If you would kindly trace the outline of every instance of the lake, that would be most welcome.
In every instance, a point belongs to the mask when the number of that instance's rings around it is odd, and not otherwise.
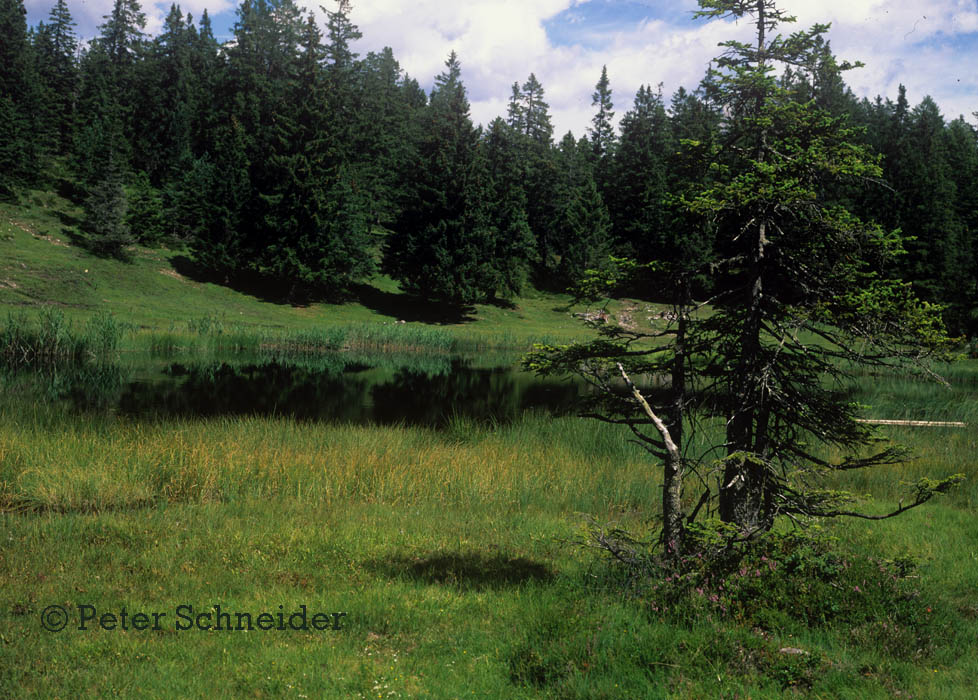
[[[520,369],[513,354],[455,355],[332,353],[295,359],[255,357],[158,358],[147,354],[127,353],[116,361],[37,371],[4,372],[5,393],[33,402],[44,399],[84,412],[106,412],[146,420],[250,415],[291,417],[300,420],[363,424],[401,424],[443,427],[456,417],[492,423],[507,423],[531,411],[563,416],[574,411],[575,402],[587,388],[573,381],[541,378]]]

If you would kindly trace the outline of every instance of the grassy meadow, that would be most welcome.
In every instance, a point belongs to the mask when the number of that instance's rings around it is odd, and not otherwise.
[[[873,623],[811,626],[789,616],[770,622],[741,622],[653,609],[645,597],[623,595],[598,557],[578,544],[588,516],[642,533],[657,496],[655,469],[618,431],[578,419],[530,417],[507,426],[452,425],[446,430],[306,424],[286,419],[244,418],[152,423],[101,416],[65,416],[57,408],[4,402],[0,415],[0,553],[0,638],[4,659],[0,684],[4,696],[97,697],[111,690],[126,696],[389,697],[777,697],[787,689],[812,697],[969,697],[978,662],[978,566],[974,467],[964,488],[933,504],[884,523],[841,522],[828,526],[840,551],[890,558],[913,556],[919,563],[912,596],[928,618],[911,635]],[[82,605],[106,612],[175,612],[180,605],[238,611],[346,611],[340,631],[76,630]],[[918,448],[919,460],[907,468],[853,485],[883,499],[897,495],[897,479],[961,468],[975,453],[975,434],[957,429],[905,430],[897,436]],[[65,607],[73,625],[58,633],[43,631],[39,615],[50,604]]]
[[[133,247],[131,264],[97,257],[78,245],[81,210],[53,192],[33,191],[21,205],[0,203],[0,315],[21,312],[32,317],[45,308],[58,308],[68,321],[83,323],[96,313],[105,313],[136,330],[129,341],[136,350],[160,345],[197,351],[206,343],[226,350],[243,341],[250,344],[288,339],[299,343],[311,339],[369,348],[455,346],[459,349],[506,348],[529,349],[533,342],[582,338],[588,333],[572,315],[568,296],[534,291],[510,304],[482,305],[460,308],[422,304],[400,291],[396,282],[380,274],[339,303],[286,304],[279,299],[262,296],[262,290],[235,289],[216,282],[199,273],[183,250]]]
[[[830,486],[865,494],[861,508],[882,513],[902,497],[901,481],[965,472],[964,486],[906,515],[880,523],[852,519],[823,524],[823,549],[745,567],[717,601],[694,584],[685,597],[671,595],[666,583],[633,588],[586,542],[591,522],[648,534],[660,494],[657,467],[620,429],[583,419],[532,414],[495,426],[459,418],[442,428],[330,424],[282,417],[132,418],[111,410],[76,411],[49,400],[16,376],[0,385],[0,697],[62,697],[554,698],[972,698],[978,659],[978,361],[968,360],[943,370],[952,388],[903,377],[864,375],[854,396],[871,417],[966,421],[969,428],[879,427],[880,435],[912,447],[916,459],[901,466],[843,475]],[[239,352],[299,362],[324,350],[423,352],[428,356],[500,347],[521,351],[532,341],[586,336],[559,295],[536,294],[508,308],[478,305],[457,318],[413,310],[388,279],[348,303],[291,307],[184,275],[179,251],[137,250],[133,265],[96,259],[69,243],[72,212],[56,195],[35,193],[26,209],[0,206],[0,312],[6,347],[57,348],[28,360],[53,369],[106,352],[124,363],[127,357],[188,358]],[[336,629],[201,629],[214,622],[215,606],[234,614],[345,613]],[[67,613],[67,629],[46,632],[52,605]],[[136,629],[137,614],[166,614],[159,629]],[[806,576],[782,574],[792,564]]]

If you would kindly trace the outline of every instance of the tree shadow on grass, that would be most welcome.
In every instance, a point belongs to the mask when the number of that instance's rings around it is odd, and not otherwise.
[[[347,292],[298,286],[287,280],[277,280],[255,274],[242,273],[231,276],[224,276],[200,265],[188,256],[178,255],[170,259],[173,269],[182,276],[196,282],[216,284],[270,303],[303,307],[317,302],[339,304],[355,301],[376,312],[394,319],[432,324],[456,324],[474,321],[472,306],[431,301],[405,293],[386,292],[367,284],[353,284]]]
[[[384,291],[367,284],[360,284],[352,286],[353,297],[364,306],[380,314],[400,320],[441,325],[466,323],[474,321],[474,306],[426,300],[420,297],[403,292],[397,293]]]
[[[547,582],[553,580],[554,574],[544,565],[522,557],[513,558],[502,555],[487,556],[478,552],[438,552],[424,557],[398,557],[369,562],[368,567],[381,574],[389,577],[412,580],[431,585],[442,585],[455,587],[465,590],[481,590],[513,587],[534,581]]]
[[[261,301],[281,305],[304,306],[310,302],[305,298],[289,297],[292,290],[289,285],[255,275],[244,274],[233,277],[227,277],[200,265],[188,256],[176,255],[169,260],[175,271],[184,277],[199,283],[210,283],[226,287],[234,291],[254,297]]]

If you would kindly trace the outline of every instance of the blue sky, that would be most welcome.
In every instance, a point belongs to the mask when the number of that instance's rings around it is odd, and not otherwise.
[[[544,86],[558,137],[570,129],[581,136],[592,117],[591,96],[603,65],[607,65],[618,118],[627,111],[640,84],[662,85],[667,97],[680,86],[695,88],[721,40],[750,37],[750,26],[715,20],[692,20],[695,0],[353,0],[352,18],[365,35],[357,48],[362,53],[390,45],[403,68],[427,87],[451,50],[458,51],[475,121],[484,123],[504,113],[511,85],[533,72]],[[974,124],[973,112],[978,111],[978,0],[784,0],[781,5],[798,16],[799,23],[783,28],[787,33],[820,22],[832,22],[829,38],[839,58],[862,61],[867,67],[847,73],[847,81],[858,95],[895,97],[899,83],[905,83],[912,105],[930,93],[948,119],[963,114]],[[67,0],[81,37],[91,37],[111,7],[112,0]],[[218,35],[229,35],[235,19],[233,0],[189,0],[180,7],[198,17],[207,6]],[[168,1],[144,5],[150,34],[158,31],[169,5]],[[31,25],[46,18],[54,0],[26,0]],[[320,4],[332,5],[331,0],[301,0],[321,19]]]

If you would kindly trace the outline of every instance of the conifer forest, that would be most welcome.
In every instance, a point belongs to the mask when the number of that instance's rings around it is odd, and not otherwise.
[[[218,43],[206,11],[197,19],[172,6],[159,35],[145,34],[146,18],[137,0],[117,0],[92,41],[80,41],[66,0],[57,0],[46,21],[28,28],[22,0],[0,0],[0,193],[8,197],[57,171],[70,179],[73,198],[84,205],[88,246],[100,255],[125,258],[128,245],[184,244],[213,280],[263,286],[288,301],[342,299],[373,273],[385,272],[423,299],[456,304],[505,300],[529,287],[562,291],[613,256],[646,262],[709,261],[722,246],[717,222],[691,206],[690,194],[724,177],[739,156],[732,140],[738,109],[719,83],[722,58],[707,68],[699,87],[664,96],[653,75],[629,102],[612,92],[614,75],[594,75],[593,118],[585,134],[554,134],[544,85],[531,73],[513,84],[506,112],[481,128],[471,119],[464,81],[465,57],[450,52],[429,93],[402,70],[390,47],[358,55],[351,46],[362,38],[345,0],[328,9],[325,31],[292,0],[246,0],[238,8],[231,41]],[[868,152],[880,168],[819,190],[818,197],[902,237],[903,253],[878,264],[877,275],[909,282],[919,299],[942,305],[945,324],[954,336],[978,333],[978,133],[964,116],[945,115],[930,97],[912,106],[902,87],[897,95],[858,99],[845,83],[846,62],[836,61],[822,27],[809,37],[804,61],[792,62],[777,74],[781,95],[845,126],[846,139]],[[724,281],[705,271],[693,283],[705,295]]]

